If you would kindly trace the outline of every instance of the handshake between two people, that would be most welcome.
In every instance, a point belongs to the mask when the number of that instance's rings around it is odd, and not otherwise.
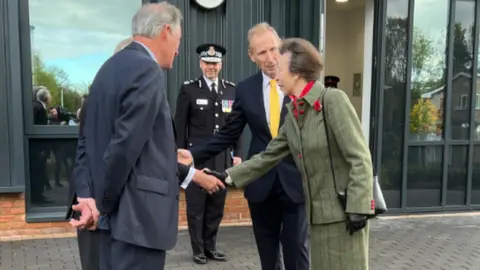
[[[72,227],[80,229],[96,230],[100,216],[100,213],[96,206],[96,201],[92,198],[81,198],[77,198],[78,203],[72,206],[73,210],[80,213],[80,217],[77,219],[72,218],[69,223]],[[226,188],[227,184],[225,182],[227,176],[226,172],[220,173],[206,169],[200,170],[195,170],[195,174],[193,176],[192,181],[199,185],[205,192],[212,194]],[[193,158],[190,152],[184,149],[179,149],[177,155],[179,162],[190,167],[193,163]],[[242,161],[237,160],[237,163]]]
[[[204,170],[196,170],[196,171],[193,177],[193,181],[201,187],[207,193],[212,194],[220,190],[225,189],[227,185],[225,181],[226,181],[227,177],[228,176],[226,172],[218,172],[211,170],[207,168],[202,169]],[[188,166],[193,166],[193,157],[189,150],[182,149],[177,149],[177,156],[178,162]],[[234,159],[234,164],[236,165],[242,162],[240,161],[242,160]]]

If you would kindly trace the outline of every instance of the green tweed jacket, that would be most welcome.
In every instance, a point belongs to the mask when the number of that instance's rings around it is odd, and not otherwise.
[[[292,154],[296,164],[302,175],[302,180],[306,202],[307,217],[310,224],[329,224],[344,220],[347,213],[373,214],[372,181],[372,165],[370,152],[365,142],[360,121],[347,95],[341,90],[331,88],[327,90],[320,82],[316,82],[311,89],[304,97],[297,100],[299,114],[297,120],[294,115],[292,102],[286,105],[288,109],[288,113],[277,137],[270,142],[265,151],[254,156],[248,161],[227,170],[230,178],[237,187],[244,187],[267,172],[288,155]],[[324,119],[321,109],[326,113],[337,187],[339,191],[347,190],[347,199],[346,212],[342,207],[337,197],[334,187],[324,124]],[[314,105],[317,100],[321,103],[322,95],[327,91],[324,99],[325,103],[320,110],[315,110]],[[300,179],[291,179],[291,181],[300,181]]]

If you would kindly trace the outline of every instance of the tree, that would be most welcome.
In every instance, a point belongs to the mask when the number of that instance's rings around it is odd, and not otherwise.
[[[472,33],[468,33],[466,29],[462,27],[461,23],[455,23],[454,30],[453,55],[454,56],[453,71],[454,75],[460,72],[466,72],[470,74],[473,60]],[[467,40],[467,34],[469,38]]]
[[[420,29],[414,28],[413,34],[412,49],[412,93],[411,97],[413,101],[419,99],[422,94],[436,88],[443,86],[445,83],[446,72],[444,63],[445,55],[441,55],[439,51],[433,46],[433,41],[426,36]]]
[[[432,102],[428,99],[419,99],[416,104],[414,104],[410,114],[410,129],[412,132],[417,134],[421,133],[436,132],[436,122],[438,118],[437,114],[438,110]]]
[[[71,85],[67,74],[61,69],[57,67],[45,65],[38,54],[34,53],[33,58],[33,84],[45,86],[50,91],[52,98],[52,103],[50,104],[52,107],[61,105],[62,95],[63,90],[63,105],[69,112],[75,112],[81,105],[81,97],[80,92],[84,92],[82,88]]]

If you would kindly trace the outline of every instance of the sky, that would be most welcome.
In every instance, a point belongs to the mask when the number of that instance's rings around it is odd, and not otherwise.
[[[31,33],[31,44],[34,51],[38,53],[46,65],[62,68],[68,75],[72,84],[86,84],[91,82],[99,68],[109,56],[111,56],[119,41],[131,36],[131,19],[141,5],[141,0],[33,0],[29,0],[30,24],[34,29]]]

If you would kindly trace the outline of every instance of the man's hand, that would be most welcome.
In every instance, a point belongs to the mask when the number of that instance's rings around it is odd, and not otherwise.
[[[183,149],[178,149],[177,152],[177,156],[178,162],[183,164],[189,166],[193,163],[193,157],[189,150]]]
[[[94,221],[92,211],[89,206],[87,200],[89,199],[82,198],[78,198],[78,204],[71,206],[74,211],[80,212],[80,217],[78,220],[74,219],[71,219],[69,223],[72,227],[76,228],[83,229],[93,226],[95,222]]]
[[[196,171],[193,177],[193,181],[201,187],[210,194],[212,194],[220,190],[221,189],[225,189],[225,185],[222,182],[222,181],[211,175],[209,175],[201,171],[197,170]]]
[[[70,222],[71,226],[75,228],[85,229],[86,228],[89,230],[95,230],[97,227],[98,221],[100,214],[96,206],[95,200],[92,198],[77,198],[79,204],[72,206],[72,209],[81,213],[81,216],[79,220],[72,219]]]
[[[238,165],[242,163],[242,158],[238,157],[233,157],[233,164],[234,166]]]

